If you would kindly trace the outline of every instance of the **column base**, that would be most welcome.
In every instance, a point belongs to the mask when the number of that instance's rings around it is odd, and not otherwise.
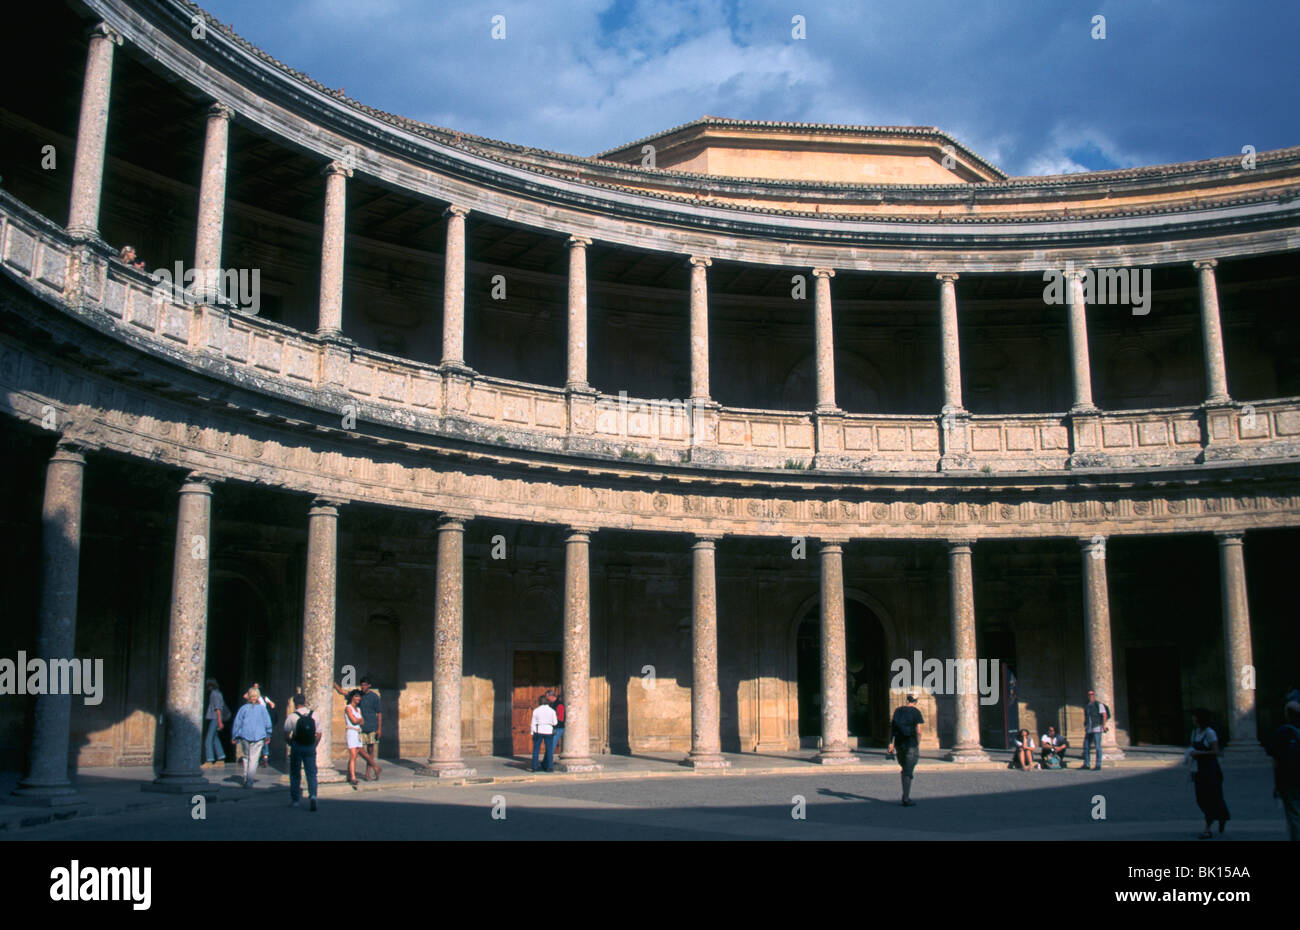
[[[951,454],[944,454],[940,457],[939,468],[940,471],[948,471],[971,470],[975,469],[975,461],[972,456],[966,453],[953,453]]]
[[[70,783],[59,785],[21,784],[9,794],[8,803],[48,807],[70,807],[87,803],[87,799],[76,790]]]
[[[331,784],[344,783],[348,780],[346,774],[331,764],[324,767],[318,765],[317,778],[318,784]],[[289,783],[289,774],[283,776],[282,782],[286,785]],[[305,788],[305,774],[301,780]]]
[[[219,791],[219,787],[211,783],[199,773],[185,773],[169,775],[165,773],[155,778],[153,782],[141,784],[141,790],[148,792],[181,794],[188,793],[198,793],[207,796],[215,796]]]
[[[443,360],[438,367],[445,373],[454,373],[458,375],[468,377],[476,375],[478,373],[462,360]]]
[[[860,760],[847,749],[833,749],[818,753],[812,760],[816,763],[822,765],[850,765],[859,764]]]
[[[558,766],[559,770],[565,773],[595,772],[603,770],[603,766],[595,762],[593,758],[586,757],[570,759],[563,758],[559,761]]]
[[[699,754],[692,754],[682,761],[682,765],[696,769],[720,769],[729,768],[731,763],[718,753],[701,753]]]
[[[1076,404],[1071,407],[1069,413],[1073,416],[1090,416],[1100,414],[1100,409],[1094,404],[1089,403],[1087,404]]]
[[[1103,763],[1110,761],[1122,761],[1126,759],[1126,755],[1120,747],[1116,746],[1107,746],[1103,745],[1102,752]]]
[[[990,758],[981,748],[957,748],[949,751],[945,758],[946,761],[961,764],[980,763],[989,762]]]
[[[477,772],[476,768],[469,767],[459,760],[454,761],[428,762],[415,769],[416,773],[425,776],[439,778],[462,778],[475,776]]]

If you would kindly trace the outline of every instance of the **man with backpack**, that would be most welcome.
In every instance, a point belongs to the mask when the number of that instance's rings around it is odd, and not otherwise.
[[[290,785],[291,807],[300,807],[301,779],[300,767],[306,774],[309,798],[309,807],[312,812],[317,811],[317,747],[322,735],[316,725],[313,712],[308,708],[305,697],[298,693],[294,699],[295,711],[287,716],[284,727],[285,736],[290,748]]]
[[[896,709],[891,720],[891,737],[888,751],[895,752],[901,768],[902,796],[902,807],[916,806],[910,797],[914,769],[919,758],[919,743],[923,721],[923,717],[917,706],[917,698],[915,694],[907,694],[907,704]]]
[[[1290,842],[1300,842],[1300,699],[1291,699],[1285,706],[1286,722],[1275,733],[1268,750],[1273,759],[1274,783],[1273,797],[1280,799],[1283,806]],[[1287,698],[1300,698],[1296,693],[1292,692]]]
[[[557,697],[557,691],[548,691],[546,696],[549,704],[556,715],[557,721],[553,734],[554,755],[558,757],[561,751],[561,742],[565,728],[566,710],[562,696]]]

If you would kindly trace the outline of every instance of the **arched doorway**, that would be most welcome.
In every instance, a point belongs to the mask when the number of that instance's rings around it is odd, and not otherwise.
[[[845,598],[845,633],[846,637],[848,725],[850,741],[861,740],[861,745],[882,746],[887,744],[890,701],[888,686],[889,661],[884,627],[875,612],[860,600]],[[813,601],[798,624],[796,640],[796,666],[798,705],[798,726],[801,743],[810,742],[821,734],[820,603]]]

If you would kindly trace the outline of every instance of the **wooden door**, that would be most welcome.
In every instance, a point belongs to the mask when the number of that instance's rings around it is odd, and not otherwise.
[[[532,751],[531,722],[533,710],[537,707],[539,697],[560,684],[561,654],[557,652],[529,651],[516,651],[513,655],[512,732],[512,751],[515,756],[530,756]]]

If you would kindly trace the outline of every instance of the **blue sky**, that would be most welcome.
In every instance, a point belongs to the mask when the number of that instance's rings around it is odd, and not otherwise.
[[[653,2],[646,0],[458,0],[454,3],[396,0],[201,0],[205,9],[272,55],[369,105],[448,128],[572,154],[589,155],[709,114],[736,118],[838,123],[937,126],[1013,175],[1102,169],[1191,160],[1300,144],[1300,0],[933,0],[744,0]],[[493,16],[504,16],[505,39],[492,39]],[[1105,16],[1106,39],[1093,39],[1095,15]],[[794,16],[804,17],[806,39],[792,37]]]

